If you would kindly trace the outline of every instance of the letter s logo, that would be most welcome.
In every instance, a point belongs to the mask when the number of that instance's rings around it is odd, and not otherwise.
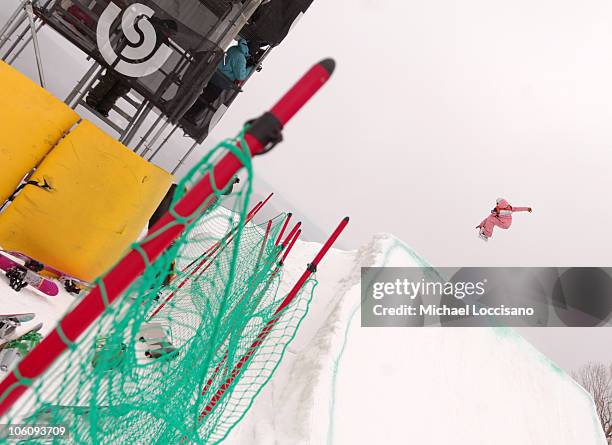
[[[124,34],[128,41],[136,46],[126,46],[121,53],[121,60],[117,61],[120,57],[114,50],[110,41],[111,28],[113,23],[122,12],[121,8],[111,2],[102,14],[97,27],[97,43],[102,56],[109,65],[113,66],[114,70],[129,77],[143,77],[153,73],[163,66],[173,51],[165,44],[161,44],[156,52],[157,34],[154,27],[148,19],[154,15],[154,10],[142,4],[136,3],[129,6],[123,13],[121,25]],[[129,63],[126,59],[134,61]],[[145,59],[141,62],[135,61]],[[135,27],[138,22],[138,29]]]

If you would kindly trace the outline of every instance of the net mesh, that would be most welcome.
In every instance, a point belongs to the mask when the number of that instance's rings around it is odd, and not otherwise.
[[[307,311],[316,281],[309,280],[289,306],[279,312],[278,308],[287,295],[287,283],[282,283],[281,246],[276,244],[285,218],[281,215],[262,225],[253,224],[247,211],[251,190],[252,172],[249,155],[238,148],[246,147],[241,136],[221,143],[196,166],[178,186],[173,207],[186,189],[212,170],[215,159],[228,150],[238,156],[246,167],[247,177],[240,190],[226,196],[227,190],[216,190],[204,210],[187,228],[179,239],[113,304],[107,307],[102,316],[73,344],[66,341],[69,348],[32,386],[28,392],[9,413],[4,423],[37,425],[50,424],[66,426],[69,433],[68,443],[128,443],[133,444],[216,443],[223,439],[247,411],[255,397],[272,375]],[[65,437],[56,442],[67,443]]]

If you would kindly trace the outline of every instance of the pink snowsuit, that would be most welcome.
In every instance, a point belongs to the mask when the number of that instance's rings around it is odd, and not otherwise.
[[[501,199],[495,208],[489,216],[483,220],[477,228],[481,229],[483,235],[488,238],[492,237],[494,227],[496,226],[502,229],[508,229],[512,223],[512,212],[528,211],[529,207],[512,207],[505,199]]]

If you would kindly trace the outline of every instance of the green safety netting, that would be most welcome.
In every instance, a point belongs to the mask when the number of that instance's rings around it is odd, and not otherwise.
[[[208,154],[177,187],[173,206],[185,191],[212,169],[214,162],[229,149],[240,158],[247,172],[240,189],[226,195],[227,190],[216,190],[203,211],[159,260],[146,269],[144,275],[93,324],[32,386],[26,395],[11,410],[3,423],[66,426],[70,438],[56,438],[57,443],[153,444],[214,443],[221,441],[245,414],[259,392],[272,375],[308,309],[315,281],[310,279],[289,306],[275,315],[291,284],[282,282],[281,245],[276,244],[286,215],[281,215],[258,226],[248,216],[252,174],[250,155],[239,148],[243,133],[236,138],[223,142]],[[173,280],[166,286],[170,274]]]

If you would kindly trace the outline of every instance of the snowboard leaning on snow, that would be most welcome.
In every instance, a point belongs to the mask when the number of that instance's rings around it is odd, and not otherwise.
[[[87,289],[92,285],[47,265],[39,262],[32,258],[20,252],[14,251],[3,251],[3,252],[24,262],[26,268],[31,270],[46,279],[52,278],[61,283],[67,292],[77,295],[82,291]]]
[[[26,266],[21,264],[2,254],[0,254],[0,269],[4,271],[7,279],[11,288],[18,292],[22,290],[25,286],[30,286],[49,296],[57,296],[59,293],[59,287],[52,281],[27,268]]]

